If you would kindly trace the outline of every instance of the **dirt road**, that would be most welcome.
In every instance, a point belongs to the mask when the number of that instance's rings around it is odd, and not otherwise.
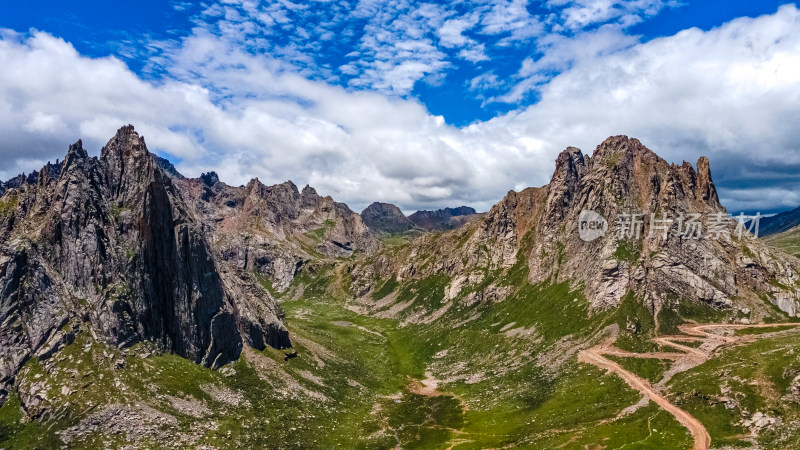
[[[581,352],[579,355],[579,361],[592,364],[602,369],[612,371],[619,375],[628,385],[649,397],[651,401],[657,404],[663,409],[669,412],[685,427],[689,430],[693,438],[694,442],[693,450],[707,450],[710,446],[711,440],[710,436],[701,422],[685,411],[672,404],[665,398],[655,391],[646,380],[644,380],[623,368],[618,364],[606,358],[594,349],[590,349]]]
[[[733,330],[753,328],[800,327],[799,323],[779,323],[775,324],[715,324],[683,325],[678,328],[687,335],[662,336],[651,339],[655,343],[672,347],[685,353],[667,352],[633,353],[614,347],[612,343],[605,343],[579,353],[579,361],[597,366],[602,369],[616,373],[630,386],[645,395],[652,401],[671,414],[685,427],[690,431],[694,441],[693,450],[708,450],[711,444],[710,436],[702,423],[687,412],[672,404],[655,389],[649,382],[626,370],[621,365],[603,356],[608,355],[623,357],[648,358],[672,360],[674,365],[683,360],[689,360],[695,363],[685,367],[693,367],[710,358],[713,350],[721,345],[732,344],[747,339],[757,339],[759,336],[729,336],[713,333],[708,330],[723,329]],[[701,342],[700,349],[681,344],[679,342]]]

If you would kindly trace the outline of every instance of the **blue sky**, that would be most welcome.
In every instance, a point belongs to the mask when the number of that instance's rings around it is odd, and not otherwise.
[[[731,210],[772,212],[800,205],[800,156],[791,95],[799,90],[791,71],[797,69],[798,9],[784,1],[572,0],[521,1],[471,0],[450,2],[376,1],[306,2],[239,0],[197,3],[183,2],[60,1],[2,2],[0,62],[24,61],[46,89],[29,89],[21,66],[18,79],[7,73],[0,91],[0,110],[5,102],[20,132],[0,152],[14,163],[0,170],[5,177],[62,154],[67,143],[81,136],[98,149],[121,123],[133,122],[155,150],[173,159],[189,176],[214,167],[232,184],[256,176],[268,183],[291,178],[300,184],[308,182],[358,208],[372,200],[396,202],[406,210],[468,203],[486,209],[508,190],[547,183],[556,154],[567,145],[577,145],[589,153],[608,134],[633,134],[673,163],[709,155],[722,199]]]

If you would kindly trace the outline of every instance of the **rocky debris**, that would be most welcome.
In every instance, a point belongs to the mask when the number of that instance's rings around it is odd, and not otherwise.
[[[414,213],[408,217],[413,224],[418,227],[425,230],[449,230],[457,228],[469,221],[477,217],[478,215],[475,209],[467,206],[462,206],[455,208],[446,208],[433,211],[425,210],[421,210]]]
[[[125,439],[135,443],[147,440],[155,441],[161,445],[171,447],[176,445],[174,429],[178,426],[178,421],[174,416],[164,413],[144,404],[132,406],[114,404],[105,406],[93,413],[76,425],[58,433],[62,440],[68,445],[74,441],[99,432],[105,435],[120,435]]]
[[[245,399],[243,395],[240,393],[223,386],[209,384],[207,385],[201,386],[201,389],[209,395],[213,399],[218,402],[226,404],[230,406],[237,407],[241,405],[248,408],[250,405],[249,401]]]
[[[176,397],[165,394],[164,398],[171,407],[182,414],[197,418],[202,418],[211,415],[211,411],[208,407],[205,402],[192,397]]]
[[[753,435],[756,436],[763,430],[770,430],[780,426],[782,422],[781,418],[771,417],[760,412],[756,412],[749,418],[742,421],[742,425],[746,428],[750,429]]]
[[[0,389],[4,390],[19,368],[32,356],[49,357],[71,337],[60,329],[69,321],[88,324],[91,332],[109,344],[125,348],[142,341],[153,342],[157,349],[175,353],[214,369],[239,357],[243,343],[259,348],[269,345],[280,349],[290,346],[281,311],[268,292],[246,273],[228,265],[215,248],[203,216],[194,213],[179,186],[189,181],[164,169],[165,164],[147,150],[144,140],[129,126],[125,126],[104,147],[99,158],[89,157],[80,140],[72,146],[58,168],[49,165],[5,193],[0,201],[14,206],[0,216]]]
[[[361,218],[365,225],[376,232],[385,233],[401,233],[413,229],[415,226],[411,220],[403,214],[401,210],[395,205],[387,203],[374,202],[361,212]]]

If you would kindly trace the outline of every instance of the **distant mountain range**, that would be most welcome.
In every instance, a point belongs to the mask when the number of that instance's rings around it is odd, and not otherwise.
[[[416,229],[424,231],[438,231],[451,230],[459,227],[472,220],[485,215],[477,213],[475,209],[465,206],[454,208],[446,208],[433,211],[421,210],[407,216],[395,205],[387,203],[375,202],[368,206],[361,214],[362,219],[367,226],[379,233],[400,233]]]
[[[787,231],[800,225],[800,207],[792,210],[783,212],[772,216],[759,218],[759,236],[766,237]]]

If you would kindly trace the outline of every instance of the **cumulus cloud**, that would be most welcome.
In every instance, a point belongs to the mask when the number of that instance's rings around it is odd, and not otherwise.
[[[3,116],[0,177],[7,178],[64,155],[67,144],[81,136],[94,154],[121,124],[134,123],[151,148],[178,161],[178,169],[193,177],[213,168],[230,184],[242,184],[256,176],[268,184],[291,179],[299,184],[309,183],[358,209],[373,201],[392,201],[406,210],[467,204],[486,210],[510,189],[547,183],[558,151],[571,144],[590,151],[610,134],[634,135],[671,162],[696,161],[701,154],[708,154],[723,201],[732,210],[795,206],[800,164],[800,132],[795,125],[800,109],[800,11],[790,4],[773,14],[754,19],[739,19],[709,32],[693,29],[645,43],[632,42],[623,34],[609,34],[609,51],[574,51],[561,73],[536,85],[542,99],[534,105],[460,129],[446,124],[442,118],[431,115],[421,103],[376,92],[349,89],[305,76],[302,70],[276,57],[251,53],[239,46],[238,38],[227,38],[202,30],[163,51],[161,63],[167,76],[156,82],[143,80],[117,59],[83,57],[69,43],[42,32],[25,35],[3,32],[0,44],[0,111]],[[473,80],[475,86],[498,83],[491,74]]]
[[[541,87],[541,101],[523,112],[496,119],[484,125],[501,129],[515,126],[520,134],[546,137],[556,148],[569,144],[590,148],[609,134],[626,134],[638,137],[655,151],[673,161],[688,160],[694,162],[701,153],[709,156],[726,204],[732,209],[753,209],[757,205],[741,196],[737,186],[777,167],[790,168],[777,178],[763,178],[748,189],[752,192],[781,192],[785,200],[779,201],[775,195],[763,195],[762,207],[774,208],[798,205],[795,197],[800,169],[800,130],[794,124],[800,115],[800,12],[794,5],[785,5],[777,13],[753,19],[742,18],[707,32],[691,28],[675,35],[628,47],[610,54],[600,53],[577,58],[569,69]]]

